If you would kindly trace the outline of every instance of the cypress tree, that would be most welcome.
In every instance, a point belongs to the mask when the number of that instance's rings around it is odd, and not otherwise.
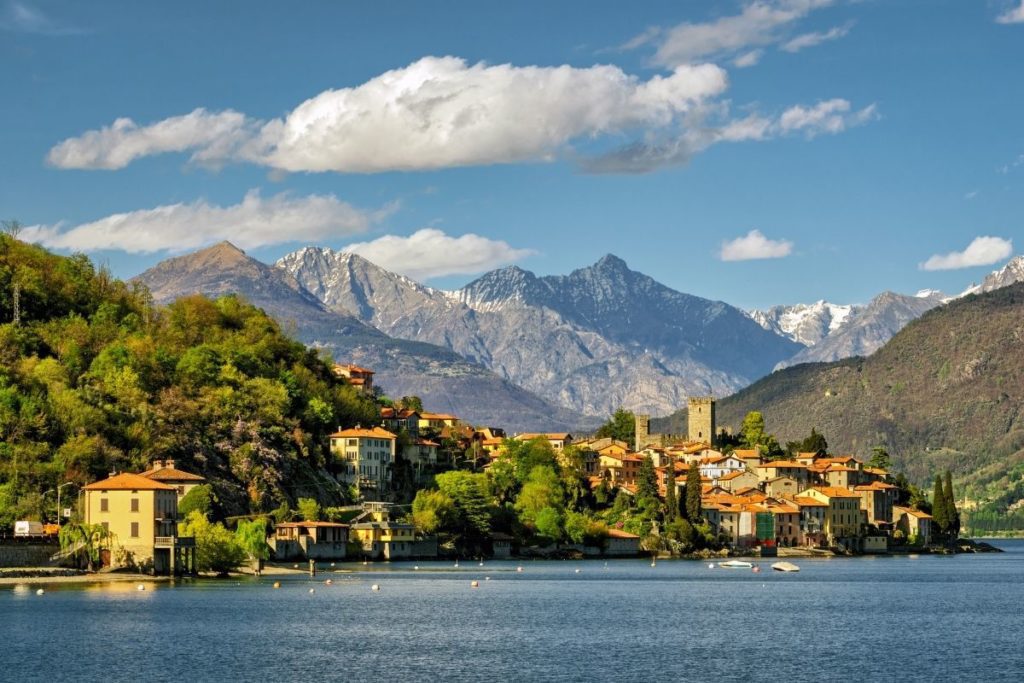
[[[674,462],[670,461],[667,466],[665,505],[664,518],[665,522],[671,522],[675,520],[678,515],[679,507],[676,492],[676,482],[674,470]]]
[[[701,481],[699,467],[696,461],[691,463],[688,473],[686,483],[686,518],[693,524],[697,524],[701,516]]]
[[[949,530],[950,536],[954,539],[959,536],[960,526],[960,516],[956,506],[956,502],[953,491],[951,476],[951,472],[947,470],[945,475],[944,496],[944,501],[946,505],[946,512],[949,523]]]
[[[658,489],[657,477],[652,460],[649,456],[645,456],[642,462],[637,480],[637,484],[636,501],[637,507],[643,510],[657,511]]]
[[[941,533],[945,534],[949,527],[949,517],[947,509],[945,494],[942,484],[942,479],[941,475],[936,475],[934,482],[934,487],[932,499],[932,516],[935,523]]]

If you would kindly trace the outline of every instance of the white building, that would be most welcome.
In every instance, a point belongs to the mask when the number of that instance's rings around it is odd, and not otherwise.
[[[357,428],[339,431],[330,435],[330,450],[343,465],[339,480],[356,485],[363,489],[373,489],[385,492],[390,486],[396,451],[396,435],[382,428],[376,427],[369,429]]]

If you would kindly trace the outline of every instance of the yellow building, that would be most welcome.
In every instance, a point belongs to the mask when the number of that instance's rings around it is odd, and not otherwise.
[[[800,493],[800,497],[807,497],[828,504],[825,514],[823,533],[831,544],[836,544],[839,539],[848,538],[858,535],[860,531],[864,516],[861,510],[861,496],[857,493],[846,488],[832,487],[812,487]]]
[[[350,536],[361,543],[364,555],[375,558],[393,559],[413,557],[415,548],[415,529],[413,525],[394,522],[390,519],[391,504],[379,502],[364,503],[364,512],[356,518],[350,528]]]
[[[381,492],[387,491],[390,487],[396,452],[396,435],[380,427],[365,429],[357,427],[329,435],[331,452],[344,464],[338,480],[357,485],[363,489],[374,489]]]
[[[138,474],[124,473],[85,486],[85,523],[101,525],[111,533],[113,554],[103,558],[106,565],[119,563],[119,549],[125,553],[123,561],[154,572],[175,574],[195,571],[195,557],[194,538],[177,536],[177,489],[171,486]]]

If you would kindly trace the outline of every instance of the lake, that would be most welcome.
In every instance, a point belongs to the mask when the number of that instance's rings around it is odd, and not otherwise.
[[[707,562],[642,560],[502,562],[421,563],[337,565],[352,573],[322,572],[315,579],[294,575],[248,580],[202,580],[150,585],[140,593],[134,584],[50,586],[38,597],[34,586],[0,587],[0,681],[115,680],[375,681],[488,680],[586,681],[897,680],[1022,680],[1024,673],[1024,541],[996,541],[1005,554],[863,558],[797,559],[799,574],[764,571],[709,569]]]

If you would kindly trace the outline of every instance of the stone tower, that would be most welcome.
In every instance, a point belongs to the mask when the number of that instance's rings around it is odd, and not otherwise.
[[[650,416],[645,414],[635,414],[635,438],[634,451],[639,452],[648,445],[650,434]]]
[[[716,433],[715,402],[713,397],[690,397],[688,403],[688,439],[692,441],[702,441],[714,445]]]

